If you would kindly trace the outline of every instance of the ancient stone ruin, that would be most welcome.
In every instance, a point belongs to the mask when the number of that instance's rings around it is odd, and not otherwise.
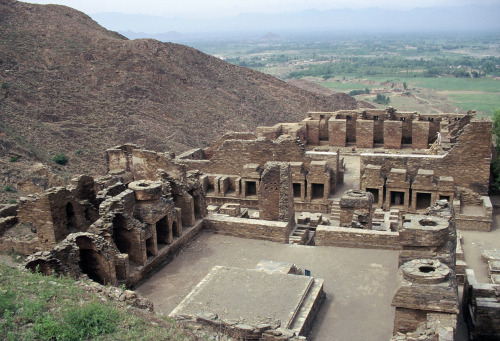
[[[69,186],[50,189],[43,193],[22,198],[17,205],[0,208],[0,250],[31,254],[24,265],[34,271],[88,277],[102,284],[134,286],[156,268],[167,263],[203,230],[237,237],[311,246],[390,249],[399,251],[399,270],[393,281],[397,283],[392,302],[395,310],[393,340],[430,340],[453,340],[459,311],[458,285],[465,282],[463,306],[473,336],[500,337],[498,291],[499,258],[490,261],[492,284],[478,283],[464,262],[458,230],[490,231],[493,207],[487,194],[491,159],[491,121],[477,118],[474,114],[419,114],[415,112],[401,112],[389,108],[331,112],[310,112],[303,121],[258,128],[255,133],[228,133],[206,148],[190,150],[180,155],[145,150],[129,143],[106,151],[108,174],[97,178],[82,176],[73,179]],[[170,315],[180,320],[197,320],[218,328],[233,336],[271,340],[304,339],[324,298],[323,280],[305,275],[292,264],[271,261],[263,261],[254,269],[216,267]],[[231,322],[244,292],[224,304],[232,309],[221,310],[204,300],[204,295],[216,295],[220,290],[239,291],[238,283],[242,278],[276,287],[283,286],[294,288],[287,300],[297,301],[287,313],[268,310],[269,319],[265,321],[249,315],[245,324]],[[267,303],[283,299],[256,286],[249,301],[262,296],[268,301],[254,304],[264,312]],[[354,156],[360,160],[359,173],[353,174],[344,156]]]

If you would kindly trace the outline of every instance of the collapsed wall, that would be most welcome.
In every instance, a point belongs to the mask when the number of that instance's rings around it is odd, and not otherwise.
[[[471,340],[500,340],[500,284],[496,283],[481,283],[476,279],[473,269],[465,269],[466,277],[464,286],[462,302],[462,309],[464,313],[464,319],[467,324]]]
[[[492,206],[486,194],[489,177],[491,122],[476,120],[473,115],[439,116],[397,112],[389,109],[310,114],[303,122],[258,128],[257,133],[230,133],[207,148],[192,150],[178,156],[141,149],[133,145],[122,145],[106,151],[108,175],[97,179],[83,176],[73,180],[70,186],[51,189],[40,195],[23,198],[16,207],[3,208],[0,212],[0,229],[8,229],[16,223],[26,229],[30,239],[18,244],[0,243],[0,249],[8,245],[24,253],[38,252],[28,258],[26,267],[46,273],[62,273],[76,277],[85,275],[100,283],[134,285],[155,267],[173,256],[203,228],[240,237],[288,243],[291,235],[312,245],[381,248],[400,250],[398,284],[393,301],[396,310],[394,326],[395,338],[404,339],[423,331],[428,340],[436,336],[452,340],[458,307],[456,268],[456,227],[471,226],[479,230],[490,230]],[[331,196],[342,181],[345,169],[339,153],[323,146],[350,146],[372,148],[384,145],[384,153],[361,153],[361,191],[347,191],[338,202],[338,211]],[[496,303],[473,292],[479,287],[470,276],[468,286],[469,297],[476,296],[482,299],[467,301],[473,312],[486,312],[470,316],[470,321],[496,313]],[[422,149],[403,154],[402,148],[427,149],[437,132],[446,133],[446,142],[439,155],[422,154]],[[303,212],[298,221],[307,234],[298,237],[294,216],[295,210]],[[222,214],[207,215],[207,204],[223,205]],[[466,206],[483,207],[482,216],[471,214]],[[261,219],[249,219],[249,209],[259,210],[256,214]],[[477,335],[490,328],[476,323]],[[315,237],[309,238],[309,231],[315,231]],[[388,153],[388,149],[398,149],[397,153]],[[332,213],[328,218],[321,213]]]
[[[160,165],[169,167],[170,157],[162,158],[155,153],[138,149],[134,146],[126,145],[107,151],[109,175],[95,180],[89,177],[74,179],[81,186],[52,189],[40,196],[21,202],[18,217],[21,223],[30,224],[35,235],[34,244],[38,250],[44,250],[29,257],[25,265],[32,269],[38,268],[45,273],[60,273],[78,277],[84,274],[102,284],[119,284],[134,285],[155,267],[171,257],[201,230],[207,211],[203,190],[195,175],[183,173],[182,168],[170,167],[168,173],[152,162],[150,167],[145,161],[147,157],[164,162]],[[93,222],[84,219],[91,217]]]

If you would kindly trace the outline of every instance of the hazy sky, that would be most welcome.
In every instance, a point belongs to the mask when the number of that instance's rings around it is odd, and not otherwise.
[[[272,13],[290,11],[296,11],[308,9],[316,9],[320,10],[348,8],[355,9],[376,7],[386,9],[407,10],[418,7],[422,8],[448,6],[479,5],[493,5],[498,4],[498,0],[424,0],[414,1],[392,0],[266,0],[140,0],[38,0],[26,2],[43,4],[54,3],[69,6],[89,14],[104,12],[114,12],[132,14],[145,14],[168,17],[182,17],[193,18],[210,16],[215,17],[226,17],[248,12],[259,13]]]

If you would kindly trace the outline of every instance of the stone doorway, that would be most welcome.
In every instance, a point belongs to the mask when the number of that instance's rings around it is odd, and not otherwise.
[[[405,204],[404,200],[405,194],[404,192],[392,191],[390,193],[390,205],[393,206],[401,206]]]
[[[431,206],[431,200],[432,196],[431,193],[417,193],[416,198],[416,209],[418,210],[422,210],[427,208]]]

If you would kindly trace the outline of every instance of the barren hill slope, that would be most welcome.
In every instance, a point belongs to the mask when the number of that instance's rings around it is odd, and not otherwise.
[[[103,154],[106,148],[125,142],[132,142],[149,149],[180,152],[188,148],[206,145],[227,131],[252,131],[256,126],[299,120],[309,111],[348,109],[357,108],[357,103],[352,97],[342,94],[327,96],[306,91],[267,75],[230,64],[186,46],[150,40],[129,40],[115,32],[104,29],[86,15],[68,7],[53,5],[37,5],[9,0],[0,0],[0,157],[5,163],[9,153],[18,153],[26,160],[39,160],[48,164],[56,153],[64,153],[70,159],[65,169],[70,173],[86,173],[97,174],[105,172]]]

